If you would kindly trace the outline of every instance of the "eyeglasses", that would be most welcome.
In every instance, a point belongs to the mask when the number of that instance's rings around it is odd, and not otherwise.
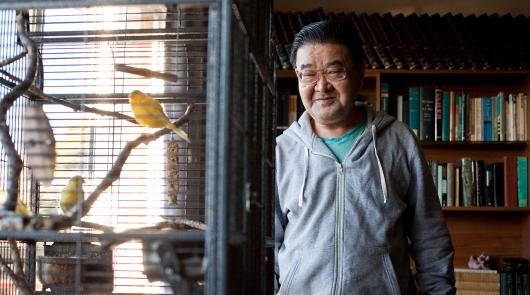
[[[298,72],[298,77],[301,84],[305,85],[309,85],[316,84],[321,78],[323,74],[327,81],[332,82],[337,82],[343,80],[347,77],[347,73],[346,68],[342,67],[333,66],[325,69],[326,70],[318,70],[320,71],[310,69],[306,69]]]

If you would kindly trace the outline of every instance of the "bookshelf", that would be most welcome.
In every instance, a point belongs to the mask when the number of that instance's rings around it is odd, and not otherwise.
[[[455,249],[455,267],[466,267],[470,255],[477,256],[483,251],[491,256],[500,257],[523,257],[530,260],[530,208],[500,207],[442,207]],[[377,110],[381,110],[381,82],[390,83],[390,100],[395,100],[397,92],[406,96],[408,87],[415,85],[435,85],[447,89],[463,89],[471,96],[494,96],[500,91],[516,93],[521,92],[530,95],[530,71],[512,70],[408,70],[386,69],[367,69],[364,86],[361,94],[374,105]],[[523,156],[530,157],[530,149],[527,141],[485,142],[445,142],[427,141],[421,143],[427,159],[442,162],[451,162],[456,163],[464,156],[483,160],[487,163],[499,161],[504,156]],[[278,91],[286,91],[294,94],[298,92],[296,77],[293,70],[277,70],[276,74]]]

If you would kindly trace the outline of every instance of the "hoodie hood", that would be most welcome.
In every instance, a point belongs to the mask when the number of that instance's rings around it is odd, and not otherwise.
[[[358,153],[365,150],[372,143],[374,147],[374,156],[377,161],[381,182],[381,186],[383,193],[384,203],[386,203],[388,193],[385,175],[381,161],[377,151],[377,134],[382,131],[393,122],[395,121],[395,118],[382,112],[375,113],[372,107],[364,102],[355,102],[355,106],[360,109],[366,116],[367,120],[367,124],[366,128],[356,141],[355,146],[345,158],[351,157],[351,153]],[[300,118],[291,125],[283,134],[292,138],[297,142],[304,146],[304,170],[302,186],[299,193],[298,200],[298,206],[302,207],[304,199],[304,192],[309,166],[309,157],[311,153],[326,156],[332,158],[336,158],[333,154],[314,132],[310,122],[310,117],[306,110]]]

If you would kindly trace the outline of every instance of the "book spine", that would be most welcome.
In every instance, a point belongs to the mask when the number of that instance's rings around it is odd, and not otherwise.
[[[416,40],[421,44],[426,55],[430,60],[432,64],[434,69],[438,70],[439,69],[448,68],[442,61],[439,54],[433,50],[433,46],[435,45],[432,39],[430,34],[425,34],[426,26],[421,24],[419,18],[417,14],[413,13],[406,18],[409,22],[410,26],[414,31],[416,35]]]
[[[482,97],[482,108],[483,130],[483,140],[486,141],[492,141],[493,139],[493,129],[492,118],[493,114],[492,109],[492,101],[491,97]]]
[[[506,207],[518,207],[517,194],[517,169],[514,157],[508,156],[503,156],[504,170],[504,203]]]
[[[420,109],[420,88],[418,87],[410,87],[409,90],[409,126],[415,134],[419,137],[420,113],[419,115]]]
[[[455,206],[455,168],[453,163],[448,163],[446,164],[446,168],[447,174],[446,172],[447,184],[447,206]]]
[[[456,121],[457,115],[457,110],[456,99],[454,91],[449,91],[449,120],[449,141],[455,141],[455,129],[457,125],[457,119]]]
[[[442,91],[442,112],[441,110],[442,121],[441,128],[442,126],[442,136],[441,140],[446,142],[451,140],[451,126],[454,130],[454,123],[451,122],[454,116],[455,115],[450,113],[454,112],[451,107],[451,102],[450,93],[446,91]],[[452,105],[454,109],[454,96],[452,104]]]
[[[396,116],[398,121],[404,122],[403,117],[403,95],[398,95],[397,98],[397,112]]]
[[[425,86],[420,87],[420,123],[419,127],[420,135],[420,140],[429,141],[434,141],[434,132],[435,116],[434,112],[435,104],[434,88]]]
[[[476,197],[476,202],[477,206],[486,206],[485,191],[485,164],[483,160],[476,160],[476,183],[475,187]]]
[[[289,95],[289,104],[288,121],[288,125],[290,125],[297,120],[298,110],[297,103],[298,105],[298,96],[296,95]]]
[[[443,101],[442,90],[436,86],[434,96],[435,102],[434,109],[435,107],[434,114],[435,112],[434,131],[434,140],[437,141],[442,141],[443,139]]]
[[[389,87],[389,83],[385,82],[382,82],[381,85],[381,95],[380,93],[381,99],[381,111],[387,114],[390,114],[390,108]]]
[[[493,191],[494,205],[498,207],[503,207],[504,205],[504,163],[500,162],[496,162],[498,163],[493,163],[493,187],[494,185]]]
[[[485,199],[485,205],[488,206],[494,206],[495,204],[493,195],[494,197],[493,189],[494,191],[493,178],[493,164],[488,164],[486,165],[485,166],[485,187],[484,191]]]
[[[505,96],[504,92],[499,92],[496,98],[497,119],[496,117],[498,132],[498,141],[506,141],[506,134],[505,129],[506,121],[505,100]]]
[[[527,183],[528,177],[528,164],[527,157],[519,156],[521,157],[517,157],[517,168],[518,200],[518,207],[528,207],[528,187]]]
[[[472,160],[469,158],[465,157],[461,159],[461,160],[462,186],[462,202],[463,206],[475,206],[473,195],[473,183]]]

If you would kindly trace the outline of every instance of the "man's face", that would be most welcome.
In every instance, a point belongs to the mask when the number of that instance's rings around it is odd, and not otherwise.
[[[296,71],[298,76],[308,70],[312,75],[316,72],[320,79],[314,83],[303,83],[299,78],[299,90],[304,107],[315,121],[320,124],[334,124],[347,122],[351,122],[351,114],[353,107],[353,103],[362,85],[364,72],[364,68],[359,66],[354,66],[349,56],[347,47],[338,44],[328,43],[308,43],[299,48],[296,55]],[[336,70],[342,69],[346,70],[346,78],[336,81],[328,81],[333,79],[327,78],[322,74],[327,72],[327,77],[332,77]]]

